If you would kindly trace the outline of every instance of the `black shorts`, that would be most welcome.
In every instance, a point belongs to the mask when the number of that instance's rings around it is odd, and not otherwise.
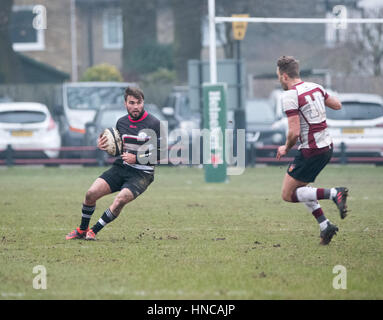
[[[289,164],[287,171],[288,174],[295,179],[300,181],[309,183],[314,181],[318,175],[322,170],[329,162],[332,156],[333,152],[333,148],[331,146],[328,150],[320,154],[311,157],[305,158],[300,150],[298,150],[298,153],[293,162]]]
[[[137,169],[131,167],[126,165],[119,165],[113,164],[111,168],[103,173],[100,177],[107,182],[111,189],[112,193],[127,188],[132,192],[135,198],[142,194],[153,181],[154,179],[154,174],[149,174]]]

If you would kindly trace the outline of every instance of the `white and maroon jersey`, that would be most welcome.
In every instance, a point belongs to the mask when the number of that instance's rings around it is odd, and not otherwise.
[[[300,143],[298,149],[317,149],[326,147],[331,145],[332,141],[328,131],[326,121],[325,100],[329,96],[322,86],[311,82],[300,82],[289,90],[283,92],[282,99],[282,103],[283,109],[287,116],[299,115],[300,123]]]

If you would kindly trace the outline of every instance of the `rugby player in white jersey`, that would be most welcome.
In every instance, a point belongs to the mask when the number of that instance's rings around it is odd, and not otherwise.
[[[327,128],[325,106],[339,111],[342,106],[340,101],[334,96],[329,96],[323,87],[315,83],[302,81],[299,72],[299,62],[292,57],[283,56],[277,60],[277,75],[284,91],[282,98],[282,105],[288,119],[288,133],[285,145],[278,147],[277,156],[278,160],[289,152],[295,145],[299,139],[298,153],[293,162],[289,164],[282,186],[282,197],[285,202],[303,202],[319,223],[320,231],[320,244],[327,245],[338,230],[338,227],[331,223],[325,216],[317,200],[328,199],[333,200],[339,210],[342,220],[347,216],[347,207],[346,202],[348,193],[348,189],[344,187],[336,187],[328,189],[309,187],[309,183],[314,182],[316,177],[331,159],[333,151],[332,140]]]

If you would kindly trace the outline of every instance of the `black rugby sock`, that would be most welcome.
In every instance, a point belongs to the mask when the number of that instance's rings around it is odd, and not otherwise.
[[[112,221],[116,218],[116,215],[115,217],[109,208],[103,213],[103,214],[101,218],[98,221],[92,228],[92,230],[96,233],[100,231],[104,226]]]
[[[88,228],[91,217],[95,210],[95,206],[88,206],[84,204],[83,203],[82,210],[82,215],[80,227],[81,230],[85,230]]]

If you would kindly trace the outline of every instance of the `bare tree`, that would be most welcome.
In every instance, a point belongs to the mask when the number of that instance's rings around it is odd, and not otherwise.
[[[200,59],[202,45],[201,42],[201,33],[202,11],[205,0],[172,0],[172,4],[174,20],[174,28],[175,32],[174,37],[174,59],[177,76],[179,82],[186,82],[187,78],[187,61],[191,59]]]
[[[12,43],[9,34],[9,24],[12,11],[13,0],[2,0],[0,7],[0,83],[14,83],[22,81],[22,77],[20,63],[18,58],[12,47]]]
[[[123,63],[123,75],[125,79],[132,80],[137,80],[139,76],[132,59],[132,53],[137,51],[141,47],[151,42],[156,44],[157,40],[156,16],[157,0],[146,0],[142,1],[134,0],[123,0],[121,2],[123,21],[123,33],[124,41],[122,57]]]
[[[350,45],[353,49],[356,56],[358,71],[369,73],[375,76],[382,76],[383,54],[383,24],[376,23],[378,24],[363,24],[355,26],[350,34]],[[362,11],[362,18],[383,18],[383,8],[378,9],[366,9]]]

